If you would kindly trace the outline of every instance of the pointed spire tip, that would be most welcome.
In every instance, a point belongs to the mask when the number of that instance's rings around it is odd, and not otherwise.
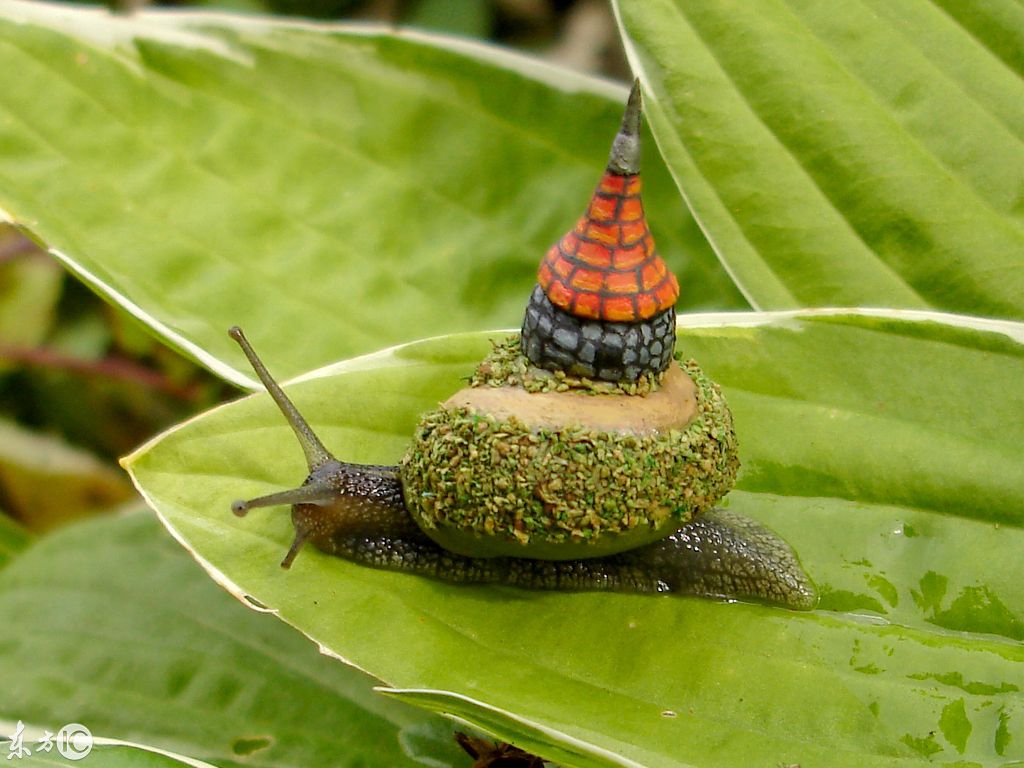
[[[620,129],[613,142],[607,168],[609,172],[624,175],[630,175],[639,173],[640,165],[640,123],[642,111],[640,83],[639,79],[635,79],[631,89],[624,113]]]
[[[640,121],[642,108],[641,99],[640,83],[639,79],[635,79],[631,88],[620,129],[620,133],[631,135],[637,135],[639,131]]]

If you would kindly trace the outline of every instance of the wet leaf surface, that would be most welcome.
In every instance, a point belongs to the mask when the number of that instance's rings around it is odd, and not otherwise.
[[[286,509],[261,510],[240,521],[228,512],[231,500],[293,486],[306,476],[302,456],[267,395],[253,396],[213,411],[165,435],[127,460],[128,469],[169,527],[233,591],[251,594],[319,643],[403,691],[395,695],[475,722],[531,752],[572,765],[775,765],[779,762],[863,766],[966,760],[988,765],[1012,759],[1024,739],[1024,598],[1019,573],[1024,475],[1019,471],[1024,429],[1012,393],[1024,374],[1021,326],[1005,323],[997,333],[948,322],[912,322],[908,317],[796,314],[693,318],[680,328],[679,347],[721,383],[735,413],[744,467],[729,507],[770,525],[793,545],[824,595],[813,613],[672,597],[536,593],[496,587],[457,587],[401,574],[370,570],[308,550],[284,573],[277,565],[292,536]],[[458,388],[496,334],[475,334],[422,342],[334,366],[289,388],[328,446],[350,461],[397,462],[418,415]]]

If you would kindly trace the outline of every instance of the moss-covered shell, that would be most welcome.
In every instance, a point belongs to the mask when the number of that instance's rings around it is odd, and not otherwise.
[[[557,428],[531,428],[513,416],[498,418],[469,407],[441,407],[422,418],[401,466],[406,506],[421,528],[444,549],[462,554],[560,559],[595,557],[628,550],[667,536],[689,519],[714,505],[733,486],[739,462],[731,415],[719,389],[692,360],[679,365],[694,383],[696,406],[693,418],[680,428],[639,434],[571,425]],[[590,397],[632,398],[625,394],[598,394]]]

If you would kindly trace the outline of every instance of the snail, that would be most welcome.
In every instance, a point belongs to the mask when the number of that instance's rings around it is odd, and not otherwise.
[[[657,252],[643,211],[639,170],[640,91],[635,82],[604,173],[582,218],[544,255],[519,334],[497,343],[464,387],[420,420],[405,456],[397,467],[341,462],[328,451],[269,372],[238,327],[229,330],[297,436],[310,470],[301,487],[231,504],[238,517],[257,507],[290,505],[296,536],[281,565],[287,569],[304,544],[370,566],[411,572],[457,583],[497,583],[527,588],[685,594],[762,601],[805,610],[815,604],[815,590],[789,546],[761,524],[715,506],[733,486],[739,464],[731,414],[721,392],[693,360],[675,359],[675,307],[679,284]]]
[[[462,732],[456,732],[454,736],[456,743],[475,761],[472,768],[545,768],[545,762],[542,758],[531,754],[506,742],[495,742],[482,738],[468,735]]]

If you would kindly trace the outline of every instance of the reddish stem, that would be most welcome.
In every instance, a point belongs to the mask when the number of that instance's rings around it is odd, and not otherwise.
[[[125,358],[109,356],[98,360],[88,360],[74,357],[45,347],[31,348],[0,343],[0,359],[37,368],[73,372],[132,382],[187,402],[195,401],[200,395],[199,384],[177,384],[161,374]]]

